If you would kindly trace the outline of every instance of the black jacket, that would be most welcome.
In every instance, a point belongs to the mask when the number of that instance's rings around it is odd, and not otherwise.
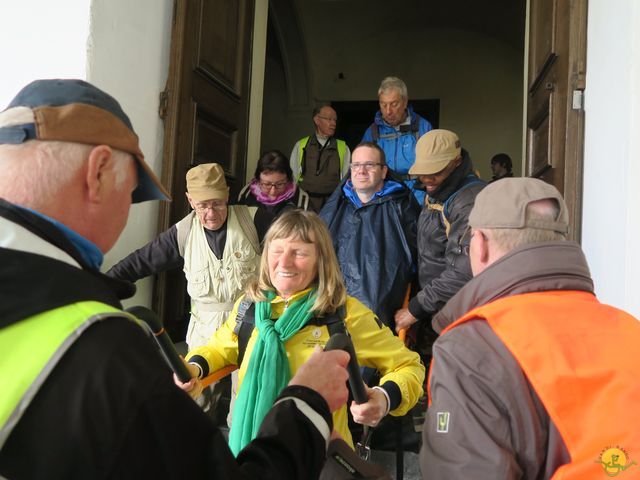
[[[410,302],[409,309],[413,316],[421,320],[428,320],[472,277],[468,256],[463,253],[457,243],[467,227],[469,214],[474,204],[476,196],[486,184],[475,177],[470,159],[465,156],[462,162],[451,174],[434,194],[430,195],[427,200],[442,205],[447,204],[446,217],[451,226],[448,233],[440,211],[423,206],[418,222],[418,263],[420,291]]]
[[[312,423],[289,399],[281,403],[271,411],[264,421],[258,438],[234,459],[221,432],[187,395],[175,387],[168,369],[158,352],[155,344],[138,325],[126,319],[114,317],[95,323],[80,336],[51,372],[0,451],[0,476],[12,479],[203,478],[215,479],[292,478],[317,478],[325,458],[326,442]],[[38,253],[0,247],[0,330],[31,316],[73,302],[94,299],[120,308],[119,296],[133,294],[132,285],[109,278],[87,268],[74,247],[59,230],[46,220],[0,200],[0,217],[10,221],[3,228],[25,227],[32,239],[43,239],[55,250],[69,254],[80,267]],[[331,426],[331,416],[325,401],[316,393],[303,387],[288,387],[280,396],[302,399]],[[14,380],[1,377],[0,384]]]

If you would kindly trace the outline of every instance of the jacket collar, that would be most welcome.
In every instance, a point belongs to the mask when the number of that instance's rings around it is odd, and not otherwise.
[[[0,217],[6,220],[3,230],[6,239],[0,250],[0,283],[3,287],[0,291],[0,328],[24,318],[75,302],[89,300],[99,301],[120,308],[119,299],[127,298],[135,294],[135,286],[131,283],[113,279],[88,267],[70,241],[50,222],[0,199]]]
[[[575,290],[593,293],[593,284],[585,257],[580,246],[576,243],[568,241],[557,241],[524,245],[513,250],[498,260],[470,281],[450,299],[444,307],[433,317],[432,324],[435,331],[439,333],[445,328],[470,310],[504,297],[527,293],[560,290]]]
[[[380,110],[378,110],[375,115],[374,121],[376,124],[384,126],[388,128],[396,128],[389,125],[383,118],[382,114]],[[404,123],[411,125],[415,120],[415,114],[411,105],[409,103],[407,106],[407,116]]]
[[[443,204],[446,200],[461,187],[468,175],[473,174],[473,169],[471,160],[467,153],[463,152],[461,164],[453,170],[453,171],[433,194],[428,194],[429,198]]]

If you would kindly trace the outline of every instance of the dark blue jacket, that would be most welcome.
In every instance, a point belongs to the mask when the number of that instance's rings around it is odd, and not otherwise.
[[[401,308],[407,287],[415,276],[416,254],[416,227],[420,209],[410,190],[402,183],[392,180],[386,180],[383,189],[363,206],[353,190],[351,182],[348,178],[336,189],[320,212],[320,216],[328,224],[349,295],[356,297],[376,313],[382,322],[394,328],[394,312]]]

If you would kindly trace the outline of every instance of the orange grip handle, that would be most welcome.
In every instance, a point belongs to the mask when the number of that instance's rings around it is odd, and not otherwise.
[[[222,368],[205,377],[201,381],[202,387],[207,387],[213,383],[230,374],[237,369],[237,365],[229,365]]]
[[[411,284],[408,284],[405,296],[403,303],[403,308],[408,308],[410,298],[411,288]],[[405,343],[406,339],[407,330],[408,329],[404,328],[399,331],[398,332],[398,336],[403,343]]]

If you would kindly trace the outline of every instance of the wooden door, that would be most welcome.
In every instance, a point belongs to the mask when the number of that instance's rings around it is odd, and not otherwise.
[[[162,180],[171,190],[173,202],[161,206],[159,231],[165,230],[185,216],[190,209],[185,196],[185,174],[191,167],[204,163],[218,162],[224,169],[232,197],[243,186],[245,177],[251,50],[254,9],[254,0],[175,0],[170,65],[167,87],[161,96],[160,114],[165,120],[165,131]],[[184,337],[189,311],[184,275],[182,270],[159,275],[154,285],[153,308],[163,318],[168,331],[176,341]]]
[[[565,198],[569,212],[571,238],[579,241],[580,237],[583,159],[584,115],[582,96],[585,88],[587,0],[530,0],[528,83],[526,175],[540,178],[556,186]]]

